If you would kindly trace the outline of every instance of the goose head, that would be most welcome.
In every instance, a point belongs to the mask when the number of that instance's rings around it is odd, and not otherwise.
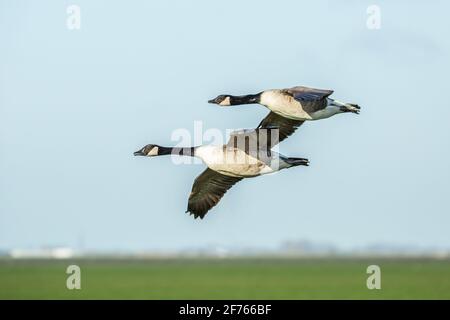
[[[134,151],[134,156],[146,156],[150,157],[159,155],[159,150],[160,146],[152,144],[148,144],[139,150],[135,152]]]
[[[208,103],[217,104],[221,106],[230,106],[231,104],[231,96],[229,95],[220,95],[215,98],[208,101]]]

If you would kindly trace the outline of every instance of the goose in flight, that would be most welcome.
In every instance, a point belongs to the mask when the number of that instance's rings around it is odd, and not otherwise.
[[[260,124],[257,128],[279,128],[279,140],[280,142],[290,135],[301,125],[306,121],[324,119],[340,113],[352,113],[359,114],[360,108],[357,104],[344,103],[329,97],[333,92],[333,90],[328,90],[318,89],[301,86],[291,88],[285,89],[276,89],[266,90],[256,94],[245,95],[241,96],[225,95],[220,95],[207,102],[224,106],[229,106],[245,104],[260,104],[268,108],[270,112],[264,120]]]
[[[219,202],[228,189],[244,178],[248,178],[275,172],[284,169],[300,165],[308,166],[309,162],[306,158],[294,158],[284,156],[271,150],[272,147],[278,143],[278,130],[264,129],[233,131],[226,145],[206,145],[185,148],[171,147],[164,147],[150,143],[134,153],[135,156],[146,156],[177,155],[198,157],[207,165],[207,169],[200,174],[195,180],[188,201],[187,212],[203,219],[207,212]]]

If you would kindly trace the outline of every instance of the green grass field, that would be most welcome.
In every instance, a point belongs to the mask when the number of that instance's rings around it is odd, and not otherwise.
[[[163,260],[92,260],[31,260],[27,261],[0,259],[0,299],[450,299],[450,261],[399,259],[280,259],[185,259]],[[382,290],[368,290],[366,286],[366,267],[371,264],[378,264],[382,269]],[[78,264],[81,269],[81,290],[67,290],[66,285],[66,267],[71,264]]]

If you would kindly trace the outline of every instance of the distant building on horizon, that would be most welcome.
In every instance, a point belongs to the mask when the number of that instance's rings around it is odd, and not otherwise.
[[[66,247],[53,247],[51,248],[25,249],[14,249],[10,250],[8,255],[12,258],[43,258],[64,259],[75,257],[75,253],[73,249]]]

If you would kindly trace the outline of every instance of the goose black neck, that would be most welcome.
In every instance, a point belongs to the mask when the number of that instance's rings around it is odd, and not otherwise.
[[[190,156],[194,156],[195,148],[197,147],[161,147],[161,145],[158,149],[158,155],[171,155]]]
[[[257,93],[259,94],[254,94],[238,96],[230,96],[230,104],[233,105],[252,104],[259,103],[261,93]]]

